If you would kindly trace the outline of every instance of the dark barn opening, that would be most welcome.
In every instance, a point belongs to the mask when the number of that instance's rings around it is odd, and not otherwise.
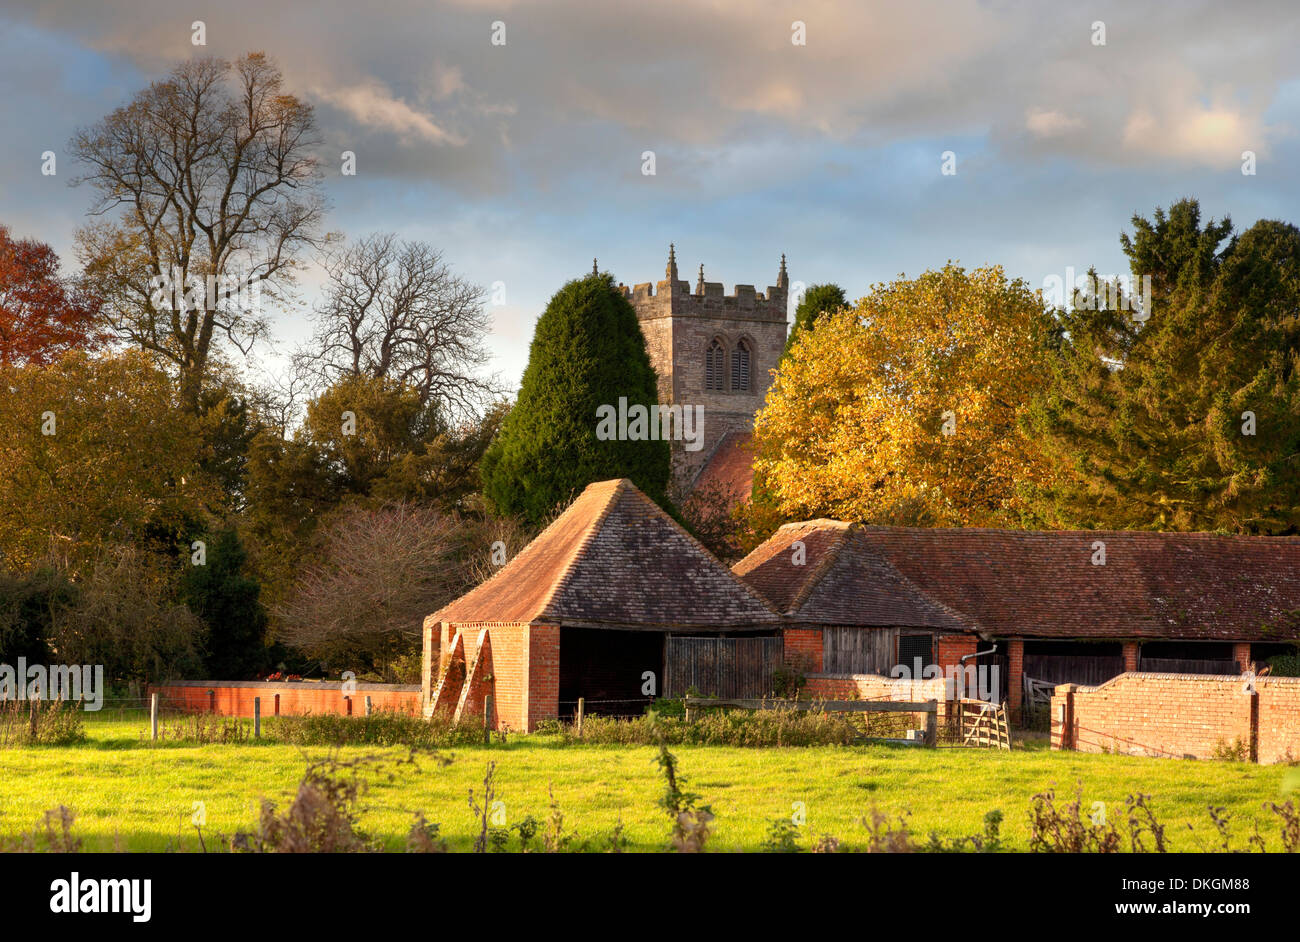
[[[1083,685],[1099,685],[1124,672],[1123,650],[1121,643],[1097,643],[1070,641],[1029,641],[1024,642],[1022,670],[1025,677],[1054,684],[1073,683]]]
[[[1226,642],[1156,641],[1141,644],[1139,655],[1139,671],[1154,673],[1179,673],[1228,675],[1240,673],[1243,667],[1234,660],[1232,644]]]
[[[645,672],[653,672],[656,692],[662,682],[664,634],[657,631],[646,631],[561,627],[559,710],[561,717],[571,716],[576,711],[578,698],[584,698],[584,713],[629,716],[641,714],[654,697],[642,693]]]

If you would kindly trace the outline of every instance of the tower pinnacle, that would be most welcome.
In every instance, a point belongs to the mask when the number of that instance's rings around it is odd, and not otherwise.
[[[786,265],[786,258],[784,252],[781,257],[781,261],[780,268],[776,284],[776,287],[783,289],[788,289],[789,283]]]
[[[704,293],[704,267],[702,263],[699,267],[699,271],[696,289],[696,294],[702,296]]]
[[[666,276],[667,280],[674,283],[679,281],[674,248],[674,244],[670,243],[670,251],[666,271]]]
[[[597,275],[599,274],[597,262],[597,258],[593,258],[593,265],[592,274]]]

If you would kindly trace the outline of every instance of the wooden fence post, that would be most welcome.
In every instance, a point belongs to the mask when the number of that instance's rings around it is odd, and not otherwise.
[[[580,739],[582,737],[585,706],[585,698],[580,697],[577,702],[576,729],[577,735]]]
[[[153,741],[158,741],[158,727],[159,695],[157,692],[152,692],[150,699],[150,711],[151,737]]]
[[[483,740],[485,745],[490,744],[490,734],[492,726],[491,720],[493,705],[493,697],[489,694],[484,697],[483,728]]]
[[[937,701],[930,701],[931,708],[926,714],[925,741],[925,745],[929,747],[935,747],[937,743]]]
[[[373,709],[372,697],[370,695],[366,695],[364,699],[364,706],[365,716],[369,717],[372,715]]]
[[[253,702],[254,710],[254,738],[260,738],[261,708],[260,701],[260,697],[255,697]]]

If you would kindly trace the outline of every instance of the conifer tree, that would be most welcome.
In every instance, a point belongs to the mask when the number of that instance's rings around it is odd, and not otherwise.
[[[1262,220],[1235,238],[1229,218],[1202,225],[1197,201],[1183,200],[1147,219],[1133,216],[1134,233],[1120,239],[1131,264],[1133,286],[1150,276],[1150,310],[1140,308],[1120,292],[1076,293],[1071,309],[1061,314],[1061,342],[1052,385],[1033,411],[1030,422],[1062,473],[1044,500],[1043,515],[1059,526],[1226,531],[1244,533],[1293,533],[1300,525],[1300,242],[1300,230],[1284,222]]]
[[[664,440],[599,439],[597,432],[599,406],[617,407],[623,397],[629,409],[635,405],[650,406],[657,402],[657,382],[634,309],[608,274],[594,274],[568,283],[554,295],[538,321],[517,401],[481,462],[484,493],[493,510],[538,524],[593,481],[626,476],[654,500],[664,503],[670,468],[670,445]]]

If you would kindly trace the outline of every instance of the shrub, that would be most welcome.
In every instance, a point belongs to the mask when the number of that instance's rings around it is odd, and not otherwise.
[[[1278,655],[1268,659],[1267,664],[1271,669],[1270,673],[1274,676],[1287,677],[1300,677],[1300,651],[1294,653]]]
[[[0,747],[39,745],[67,745],[85,741],[86,737],[82,712],[79,705],[61,701],[30,701],[24,702],[6,701],[0,704]]]
[[[595,716],[585,717],[581,741],[591,743],[641,745],[655,745],[661,740],[671,745],[721,745],[755,747],[785,746],[844,745],[852,743],[861,735],[861,729],[846,715],[817,711],[772,710],[752,711],[709,710],[689,723],[676,717],[651,714],[631,719]],[[576,729],[566,726],[561,730],[566,742],[578,741]]]
[[[427,719],[409,714],[380,711],[367,716],[345,716],[334,714],[310,714],[298,717],[278,717],[263,721],[264,730],[269,736],[283,742],[303,746],[330,746],[361,745],[386,747],[397,746],[418,749],[432,749],[481,744],[483,740],[483,728],[480,720],[456,725],[441,717]]]

